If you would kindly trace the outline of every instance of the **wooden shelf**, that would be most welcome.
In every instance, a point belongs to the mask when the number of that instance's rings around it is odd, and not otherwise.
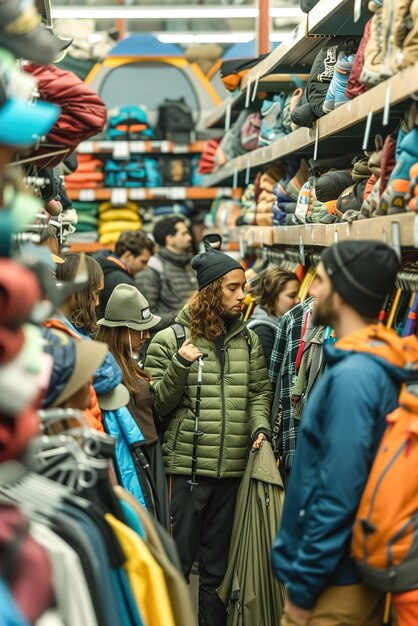
[[[318,159],[323,155],[323,147],[326,147],[326,156],[330,156],[330,152],[327,148],[327,142],[332,141],[332,149],[331,154],[338,154],[347,153],[349,143],[356,144],[356,150],[361,150],[364,132],[364,123],[370,112],[374,115],[382,112],[388,95],[391,107],[409,98],[411,94],[411,85],[418,85],[418,63],[400,72],[361,95],[321,118],[317,122],[317,128],[300,128],[265,148],[260,148],[234,159],[227,163],[215,173],[205,177],[204,184],[209,187],[214,185],[225,184],[229,181],[233,181],[237,174],[281,159],[290,154],[297,154],[312,157],[314,152],[313,147],[318,136]],[[391,115],[391,123],[395,125],[396,119]],[[352,131],[357,124],[362,126]],[[400,111],[397,119],[403,117]],[[372,132],[370,138],[374,136]]]
[[[362,35],[365,24],[371,15],[367,8],[367,0],[361,0],[361,12],[358,20],[354,23],[354,12],[355,0],[320,0],[310,13],[303,17],[301,22],[294,29],[289,40],[281,44],[264,59],[249,71],[242,79],[240,92],[234,96],[230,96],[218,107],[206,117],[204,123],[207,128],[223,126],[228,107],[232,110],[242,108],[246,98],[246,89],[253,89],[256,82],[261,83],[258,90],[263,92],[262,85],[264,80],[268,79],[268,75],[276,73],[292,74],[309,71],[313,61],[320,48],[324,45],[325,40],[337,35]]]
[[[97,252],[103,250],[114,250],[114,244],[102,244],[99,242],[91,242],[73,241],[69,241],[68,244],[70,251],[75,253],[78,252],[92,253]]]
[[[88,141],[80,143],[76,151],[81,154],[112,154],[114,158],[122,158],[129,157],[130,154],[179,154],[202,153],[204,144],[204,141],[197,141],[190,144],[178,144],[168,141],[143,141],[102,140],[98,141]]]
[[[194,200],[212,200],[224,196],[236,198],[240,197],[242,190],[238,188],[234,189],[227,187],[208,188],[190,187],[162,187],[160,188],[122,188],[74,189],[70,188],[66,190],[70,199],[83,201],[87,202],[92,201],[103,201],[110,200],[115,204],[124,204],[127,200],[140,201],[148,201],[167,200],[171,201]]]
[[[250,247],[256,247],[276,245],[281,246],[300,246],[302,242],[305,247],[312,247],[316,246],[327,247],[338,241],[353,239],[372,239],[384,241],[390,245],[394,245],[393,228],[399,229],[400,235],[400,246],[405,247],[415,247],[414,229],[417,223],[415,214],[405,213],[356,221],[352,223],[322,224],[310,224],[295,226],[264,227],[260,226],[245,226],[235,229],[239,231],[237,239],[241,239]]]

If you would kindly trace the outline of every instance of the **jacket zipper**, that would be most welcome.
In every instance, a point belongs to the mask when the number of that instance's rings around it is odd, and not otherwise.
[[[226,351],[224,346],[221,351],[220,355],[221,373],[220,379],[221,391],[221,406],[222,404],[221,417],[222,422],[221,425],[221,440],[219,457],[218,462],[217,478],[221,478],[221,466],[222,462],[224,445],[225,433],[225,398],[224,379],[225,361],[225,357]]]

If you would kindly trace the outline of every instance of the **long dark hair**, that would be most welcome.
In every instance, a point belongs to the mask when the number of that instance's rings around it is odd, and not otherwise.
[[[99,325],[95,338],[98,341],[102,341],[108,344],[110,351],[121,368],[123,383],[131,393],[135,393],[139,390],[136,382],[138,377],[144,378],[150,382],[150,377],[143,371],[131,356],[129,348],[125,344],[123,340],[123,333],[127,327],[110,327]]]
[[[85,255],[89,277],[89,285],[71,296],[67,301],[70,311],[70,320],[73,325],[90,335],[95,333],[97,329],[96,307],[95,300],[92,295],[94,290],[98,290],[103,280],[103,272],[98,262],[90,256]],[[67,281],[73,280],[76,276],[80,261],[81,255],[77,253],[70,253],[65,256],[65,263],[57,265],[56,276],[58,280]]]

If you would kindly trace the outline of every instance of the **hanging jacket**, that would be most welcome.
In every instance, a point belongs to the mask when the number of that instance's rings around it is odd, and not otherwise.
[[[59,118],[46,136],[46,141],[50,144],[55,144],[62,148],[66,148],[71,152],[77,147],[79,143],[88,139],[102,130],[106,122],[107,114],[105,105],[98,95],[72,72],[64,70],[54,65],[40,66],[33,63],[27,63],[24,67],[25,71],[31,74],[36,80],[41,100],[56,104],[62,108]],[[49,167],[55,166],[61,162],[63,158],[62,154],[55,157],[44,157]],[[43,146],[41,146],[30,155],[35,156],[49,152],[54,148]],[[41,165],[41,161],[36,161],[37,165]]]
[[[272,316],[267,313],[264,308],[259,305],[255,309],[248,322],[247,327],[253,330],[258,336],[263,349],[267,367],[269,369],[270,365],[270,361],[277,329],[281,318],[276,316]]]
[[[131,451],[135,446],[144,444],[144,438],[138,426],[126,406],[113,411],[107,410],[103,410],[103,421],[106,432],[117,439],[115,451],[117,471],[119,476],[120,482],[125,489],[130,493],[147,509],[144,497],[143,491],[139,480],[135,463]]]
[[[328,369],[315,386],[303,414],[296,452],[285,501],[281,529],[274,543],[272,557],[273,568],[278,579],[285,584],[288,596],[293,603],[306,610],[312,609],[321,592],[329,585],[351,585],[360,581],[350,552],[352,529],[356,513],[371,465],[386,424],[386,415],[397,406],[400,383],[418,379],[418,341],[416,337],[401,338],[393,331],[378,325],[372,325],[337,342],[333,347],[325,346],[325,359]]]
[[[218,358],[215,344],[200,335],[193,342],[202,352],[208,354],[204,361],[199,426],[203,434],[199,439],[198,450],[197,475],[218,478],[241,477],[245,469],[249,446],[260,431],[270,434],[268,418],[271,396],[271,386],[268,378],[263,351],[257,336],[253,331],[249,331],[250,347],[242,331],[246,326],[241,318],[233,321],[225,337],[224,345]],[[194,362],[191,366],[184,366],[177,357],[177,342],[172,327],[157,333],[151,342],[147,352],[145,367],[151,376],[156,395],[155,409],[162,416],[175,411],[165,434],[163,449],[165,467],[168,474],[190,475],[193,445],[198,363]],[[175,320],[188,328],[190,319],[187,307],[184,307]]]
[[[90,392],[91,404],[90,408],[83,411],[91,427],[97,429],[95,430],[103,431],[102,417],[100,408],[98,402],[96,392],[93,385],[90,385]],[[69,321],[65,318],[65,322],[60,319],[52,318],[42,323],[44,327],[60,330],[72,337],[80,340],[81,336],[74,328]]]
[[[115,287],[122,283],[135,286],[132,276],[125,263],[108,251],[104,251],[95,255],[93,255],[102,268],[104,275],[104,288],[100,294],[99,301],[100,316],[104,317],[106,305]]]
[[[152,256],[148,263],[148,268],[144,271],[137,274],[134,279],[137,287],[147,300],[153,313],[162,318],[158,328],[162,329],[173,323],[174,317],[184,305],[188,297],[197,287],[196,273],[190,266],[191,255],[187,254],[177,255],[162,247],[157,254]]]
[[[116,360],[110,351],[108,351],[102,364],[96,372],[93,381],[93,386],[98,396],[109,393],[120,383],[122,382],[122,372]],[[78,333],[83,339],[92,339],[89,335],[85,333],[83,329],[74,327],[69,320],[65,318],[67,324],[73,331]]]

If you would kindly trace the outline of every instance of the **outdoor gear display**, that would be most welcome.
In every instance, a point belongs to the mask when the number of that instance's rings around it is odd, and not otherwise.
[[[43,67],[32,64],[26,64],[24,69],[36,79],[39,92],[42,99],[58,105],[61,109],[58,119],[46,136],[47,141],[71,152],[77,147],[80,142],[86,140],[102,130],[105,124],[107,115],[105,104],[96,93],[71,72],[65,71],[53,65]],[[60,155],[52,157],[46,157],[51,148],[41,146],[31,153],[31,157],[45,155],[45,158],[36,161],[38,166],[45,164],[50,167],[57,165],[65,155]]]
[[[109,112],[108,127],[106,133],[108,138],[112,140],[149,140],[155,138],[155,133],[149,122],[148,115],[145,107],[137,105],[124,106]]]
[[[195,125],[192,111],[183,97],[175,101],[167,98],[160,105],[158,111],[158,119],[156,127],[156,131],[159,138],[164,139],[171,140],[176,143],[181,143],[186,144],[191,142],[195,129]]]

